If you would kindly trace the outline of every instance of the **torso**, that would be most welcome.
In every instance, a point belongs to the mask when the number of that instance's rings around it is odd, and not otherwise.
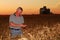
[[[13,18],[13,22],[17,24],[21,24],[24,23],[24,19],[23,16],[16,17],[15,15],[11,15]],[[19,27],[15,27],[11,26],[9,27],[18,28],[22,28],[18,26]]]

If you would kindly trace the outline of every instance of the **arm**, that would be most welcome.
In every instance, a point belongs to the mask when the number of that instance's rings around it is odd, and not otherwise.
[[[12,22],[9,23],[10,26],[14,26],[15,28],[15,26],[26,27],[28,25],[22,24],[16,24]]]
[[[21,24],[17,24],[13,22],[14,20],[14,16],[12,14],[9,19],[9,26],[18,27],[16,26],[24,27],[28,25]],[[20,22],[24,23],[24,20],[22,16],[22,21]]]

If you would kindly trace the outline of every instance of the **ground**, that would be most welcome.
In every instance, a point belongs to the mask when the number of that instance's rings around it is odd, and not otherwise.
[[[25,28],[22,28],[23,34],[21,38],[22,39],[17,39],[20,40],[60,40],[60,16],[58,15],[34,15],[30,16],[24,16],[25,22],[25,24],[29,25]],[[8,28],[9,24],[8,26],[9,23],[8,22],[9,16],[5,16],[7,17],[1,17],[0,26],[1,27],[0,30],[0,40],[10,40],[9,29]]]

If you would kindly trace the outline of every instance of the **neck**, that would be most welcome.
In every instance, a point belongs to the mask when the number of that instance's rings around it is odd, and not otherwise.
[[[20,15],[16,14],[17,17]]]
[[[17,16],[22,16],[18,14],[17,13],[17,12],[15,12],[14,15]]]

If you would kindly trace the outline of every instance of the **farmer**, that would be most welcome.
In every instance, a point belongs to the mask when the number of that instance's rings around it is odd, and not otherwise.
[[[16,12],[14,14],[10,15],[9,21],[9,25],[11,36],[11,38],[15,38],[17,35],[21,35],[22,33],[21,27],[22,29],[22,27],[26,27],[28,25],[22,24],[24,23],[24,19],[22,15],[23,9],[20,7],[19,6],[16,10]]]

